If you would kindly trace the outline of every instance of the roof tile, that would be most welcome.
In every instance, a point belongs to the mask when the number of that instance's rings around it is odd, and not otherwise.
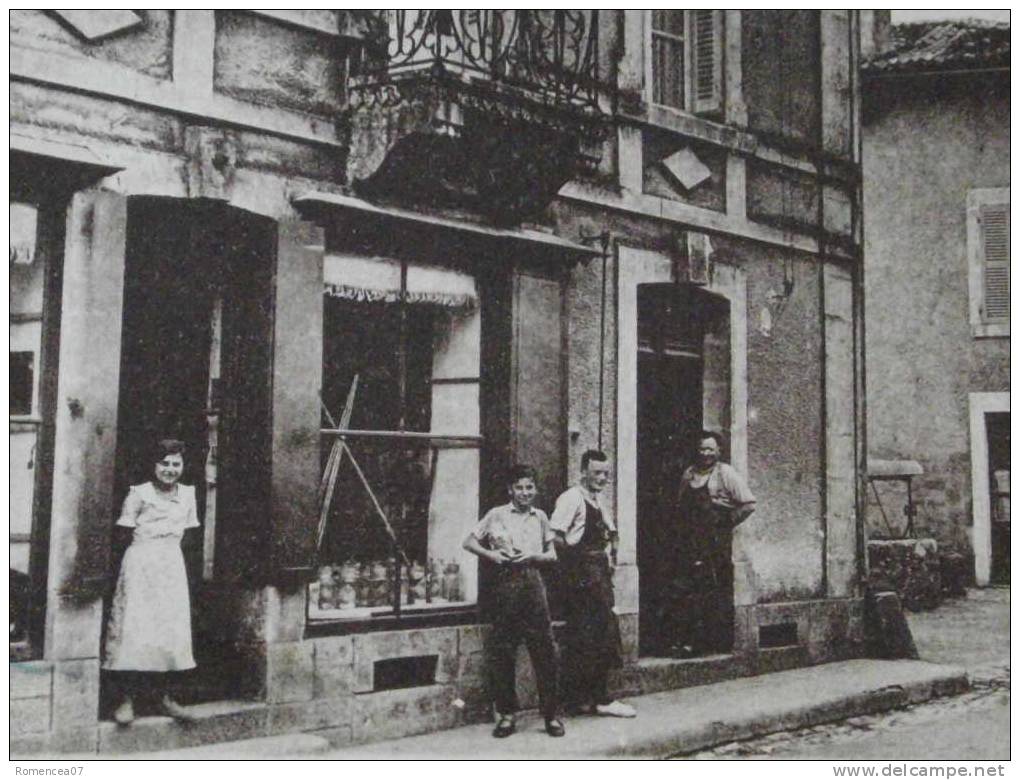
[[[957,69],[978,69],[992,67],[1010,67],[1010,27],[1009,23],[966,20],[917,23],[894,25],[891,29],[891,44],[889,50],[873,57],[865,63],[865,71],[870,73],[939,71]]]

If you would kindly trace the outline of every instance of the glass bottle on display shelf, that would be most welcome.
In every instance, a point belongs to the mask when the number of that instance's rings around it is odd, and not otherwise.
[[[427,586],[426,594],[429,602],[433,602],[443,598],[442,590],[443,584],[443,566],[442,561],[435,559],[429,559],[428,565]]]
[[[333,576],[333,570],[331,566],[323,566],[319,568],[318,587],[318,607],[322,610],[326,610],[333,609],[335,605],[335,590]]]
[[[359,570],[355,561],[347,561],[338,568],[339,583],[336,594],[336,608],[347,610],[355,607],[357,603],[357,591],[356,586],[359,576]]]
[[[408,603],[421,603],[426,601],[426,590],[425,569],[418,561],[413,562],[408,578],[409,580],[409,598]]]
[[[371,606],[372,595],[371,566],[369,563],[360,564],[358,578],[356,584],[356,606],[363,607]]]
[[[387,571],[387,566],[385,560],[377,560],[372,564],[371,571],[371,589],[372,593],[370,606],[376,607],[389,606],[392,586],[390,578]]]
[[[461,601],[461,589],[459,565],[455,562],[451,562],[446,565],[443,578],[443,592],[446,599],[451,602]]]

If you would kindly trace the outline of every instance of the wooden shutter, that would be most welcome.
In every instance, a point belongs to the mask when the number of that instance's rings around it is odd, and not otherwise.
[[[980,210],[980,219],[981,251],[983,256],[982,271],[983,286],[982,321],[988,323],[1009,323],[1009,264],[1010,216],[1008,203],[983,205]]]
[[[707,113],[721,110],[722,104],[722,15],[720,11],[712,10],[687,11],[689,19],[690,59],[691,110],[697,113]]]

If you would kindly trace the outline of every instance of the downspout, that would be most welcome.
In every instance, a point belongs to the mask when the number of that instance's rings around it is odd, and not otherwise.
[[[862,96],[860,71],[861,31],[859,10],[852,10],[848,35],[851,54],[851,143],[856,165],[857,179],[854,199],[851,204],[851,228],[856,244],[852,280],[854,325],[853,330],[854,363],[855,453],[857,460],[855,486],[858,595],[862,595],[868,579],[866,533],[867,411],[866,374],[864,232],[863,207],[863,161]]]
[[[604,232],[600,237],[602,249],[600,323],[599,368],[599,392],[597,449],[603,450],[603,443],[604,411],[605,359],[606,319],[607,297],[607,267],[609,236],[608,232]]]
[[[820,388],[821,392],[820,425],[820,449],[819,456],[821,479],[821,540],[822,544],[821,565],[821,595],[824,599],[828,594],[828,456],[827,370],[828,360],[827,346],[825,270],[827,249],[824,216],[824,164],[825,139],[824,76],[826,52],[821,16],[824,11],[818,11],[818,38],[820,67],[816,78],[816,97],[819,119],[816,155],[814,160],[817,198],[816,211],[817,258],[821,341],[821,357]]]

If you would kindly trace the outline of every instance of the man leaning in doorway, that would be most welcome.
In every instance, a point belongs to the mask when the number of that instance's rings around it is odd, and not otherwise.
[[[609,465],[607,456],[599,450],[588,450],[582,455],[580,483],[566,491],[558,498],[550,522],[563,572],[566,625],[562,685],[566,710],[575,712],[586,711],[610,717],[633,717],[637,714],[632,706],[612,699],[607,691],[609,670],[622,666],[622,648],[619,627],[615,613],[612,574],[616,564],[618,537],[616,526],[598,498],[608,481]]]
[[[679,519],[682,530],[677,559],[677,597],[673,613],[675,624],[673,655],[689,656],[710,652],[727,652],[732,646],[733,595],[732,531],[755,511],[756,501],[745,480],[732,466],[720,460],[721,436],[709,431],[703,431],[698,435],[695,462],[682,473],[679,495]]]

